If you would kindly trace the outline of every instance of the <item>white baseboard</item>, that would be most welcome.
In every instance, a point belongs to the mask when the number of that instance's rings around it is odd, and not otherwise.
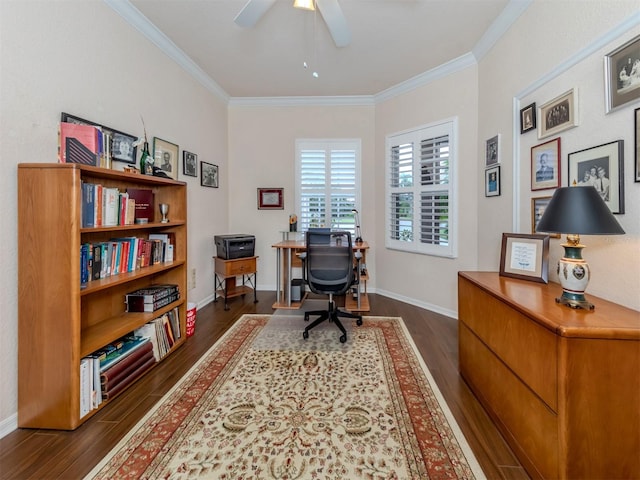
[[[395,293],[383,290],[377,289],[375,293],[381,295],[416,306],[433,312],[447,316],[453,318],[457,320],[458,316],[457,312],[452,310],[446,309],[440,306],[421,301],[411,298],[402,296]]]
[[[17,421],[17,413],[15,413],[4,420],[0,421],[0,439],[14,431],[18,428]]]

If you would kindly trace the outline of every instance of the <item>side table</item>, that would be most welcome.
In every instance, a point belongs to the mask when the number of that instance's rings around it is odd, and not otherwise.
[[[217,302],[219,296],[224,297],[225,305],[225,310],[229,310],[228,303],[228,299],[238,296],[243,296],[247,293],[253,292],[254,296],[254,303],[257,303],[256,289],[257,267],[257,256],[226,260],[218,257],[214,257],[215,289],[215,297],[214,302]],[[242,276],[242,283],[237,285],[236,278]]]

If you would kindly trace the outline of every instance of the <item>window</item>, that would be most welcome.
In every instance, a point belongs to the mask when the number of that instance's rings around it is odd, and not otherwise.
[[[352,209],[359,209],[360,189],[360,158],[361,144],[360,140],[297,140],[296,145],[296,194],[298,214],[298,230],[305,231],[312,227],[327,227],[349,231],[355,235],[355,217]]]
[[[386,141],[387,161],[387,192],[388,206],[386,214],[386,247],[394,249],[441,256],[456,257],[454,201],[455,140],[454,134],[457,130],[456,119],[446,122],[425,126],[418,129],[388,136]]]

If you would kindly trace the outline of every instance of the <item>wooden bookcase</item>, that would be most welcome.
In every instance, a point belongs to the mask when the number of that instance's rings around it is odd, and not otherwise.
[[[178,181],[75,164],[32,164],[18,165],[18,427],[73,430],[111,401],[105,402],[80,419],[80,360],[84,357],[175,307],[179,309],[181,335],[169,355],[186,340],[187,203],[186,184]],[[89,282],[81,288],[80,275],[80,248],[82,243],[107,241],[112,238],[129,236],[146,237],[152,233],[169,233],[175,241],[173,262],[168,262]],[[81,182],[97,183],[123,191],[129,188],[147,188],[154,192],[154,222],[142,225],[83,228],[81,220],[82,193]],[[152,313],[125,313],[125,293],[154,284],[178,283],[181,295],[180,300]],[[160,223],[159,203],[170,204],[169,223]]]

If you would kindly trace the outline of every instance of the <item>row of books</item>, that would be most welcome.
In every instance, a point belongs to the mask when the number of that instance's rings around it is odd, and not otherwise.
[[[115,187],[108,187],[100,184],[88,182],[82,182],[82,204],[81,208],[82,214],[82,228],[130,225],[137,223],[148,223],[154,221],[154,195],[152,189],[145,189],[129,188],[123,191]]]
[[[85,243],[81,245],[80,254],[80,279],[82,285],[92,281],[127,272],[131,272],[141,268],[165,262],[173,261],[174,256],[172,239],[169,234],[149,234],[148,238],[138,237],[129,237],[115,238],[105,242]]]
[[[152,350],[151,339],[129,334],[81,359],[80,366],[80,416],[83,417],[92,410],[97,408],[105,401],[111,398],[145,371],[156,362]],[[144,369],[141,358],[143,353],[148,350],[152,353],[145,356]]]
[[[138,378],[168,353],[182,334],[180,329],[179,310],[177,307],[112,343],[81,359],[80,366],[80,417],[83,417],[119,393]]]
[[[176,284],[166,284],[162,285],[154,285],[146,288],[140,289],[125,295],[126,312],[153,312],[179,299],[180,297],[179,286]]]
[[[182,336],[180,327],[179,310],[177,307],[159,317],[158,317],[139,328],[135,330],[134,334],[142,337],[149,338],[152,345],[154,358],[158,361],[165,356]]]
[[[111,168],[111,154],[112,138],[111,134],[96,126],[84,125],[73,123],[61,122],[59,128],[59,163],[75,163],[87,165],[98,166],[104,168]]]

